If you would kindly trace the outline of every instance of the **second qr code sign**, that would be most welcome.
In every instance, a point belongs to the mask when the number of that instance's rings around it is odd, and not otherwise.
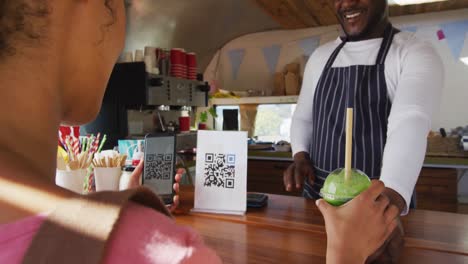
[[[197,137],[197,150],[196,165],[194,207],[193,211],[198,212],[243,215],[246,211],[247,183],[247,132],[243,131],[207,131],[203,130],[198,132]]]
[[[232,189],[235,187],[235,175],[236,177],[235,168],[235,164],[236,158],[234,154],[224,154],[210,153],[206,153],[205,156],[204,179],[204,186],[211,187],[225,188]]]

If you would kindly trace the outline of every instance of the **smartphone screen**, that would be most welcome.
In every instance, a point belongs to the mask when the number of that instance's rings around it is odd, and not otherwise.
[[[175,150],[176,142],[176,138],[174,134],[153,134],[151,135],[147,135],[145,139],[144,164],[143,178],[143,185],[150,189],[162,198],[165,204],[172,204],[174,193],[173,187],[175,172],[175,163],[176,155]]]

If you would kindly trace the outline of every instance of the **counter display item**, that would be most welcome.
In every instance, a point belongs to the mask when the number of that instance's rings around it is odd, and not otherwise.
[[[324,183],[323,187],[320,191],[320,195],[330,204],[336,206],[342,205],[351,200],[371,186],[371,182],[368,176],[361,171],[351,168],[352,152],[353,112],[353,108],[347,108],[346,115],[346,134],[345,157],[345,168],[338,169],[329,174]]]
[[[101,136],[99,133],[97,136],[91,135],[79,138],[59,133],[59,140],[62,146],[58,146],[57,157],[57,168],[55,180],[56,185],[68,189],[77,193],[89,192],[93,189],[94,175],[91,166],[93,162],[94,155],[100,152],[106,140],[106,136],[105,134],[101,141]]]
[[[333,172],[329,174],[320,193],[323,198],[329,203],[335,206],[340,206],[351,200],[358,195],[363,191],[370,187],[371,183],[369,178],[366,174],[361,171],[353,169],[349,180],[345,179],[345,169],[338,169]]]
[[[144,167],[142,181],[143,185],[147,187],[162,198],[165,204],[173,204],[173,198],[175,194],[173,186],[175,182],[174,176],[176,171],[176,135],[171,133],[159,133],[145,136]]]

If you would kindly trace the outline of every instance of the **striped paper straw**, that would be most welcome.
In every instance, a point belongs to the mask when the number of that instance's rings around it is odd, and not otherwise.
[[[98,134],[94,141],[93,142],[91,149],[90,148],[90,153],[92,153],[92,154],[96,152],[98,150],[100,135],[100,133],[98,133]]]
[[[85,137],[82,139],[82,146],[81,150],[82,152],[86,152],[87,145],[88,139],[89,138]]]
[[[73,151],[76,156],[78,156],[80,152],[80,143],[78,138],[74,137],[72,137],[73,145]]]
[[[70,160],[75,160],[75,156],[73,151],[73,147],[70,139],[70,136],[67,136],[65,140],[66,145],[67,147],[67,151],[70,158]]]
[[[88,172],[87,187],[87,191],[90,192],[94,191],[93,185],[94,181],[94,171],[91,169],[89,169]]]
[[[99,152],[97,153],[100,153],[102,149],[105,142],[106,142],[107,136],[106,134],[105,134],[97,151]]]
[[[91,154],[93,144],[95,139],[95,136],[94,135],[90,135],[89,140],[87,146],[88,144],[87,148],[88,152],[90,152]]]
[[[61,131],[59,129],[59,139],[60,143],[65,150],[68,151],[68,149],[66,143],[65,144],[64,138]]]

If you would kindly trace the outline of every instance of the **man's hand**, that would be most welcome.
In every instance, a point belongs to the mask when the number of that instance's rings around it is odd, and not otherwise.
[[[139,187],[140,185],[140,181],[144,166],[144,163],[142,159],[139,164],[135,169],[130,177],[128,184],[125,189],[129,189]],[[173,187],[175,194],[173,199],[173,203],[168,209],[172,212],[176,209],[179,204],[179,183],[181,180],[182,176],[185,172],[185,170],[183,169],[178,169],[175,176],[175,182],[173,186]]]
[[[404,231],[400,220],[398,216],[398,226],[383,245],[374,253],[367,259],[366,263],[398,263],[398,261],[404,246],[404,241],[403,237],[404,235]],[[400,214],[405,208],[406,204],[403,198],[395,191],[387,187],[382,194],[389,198],[391,204],[393,204],[398,208]]]
[[[302,189],[302,185],[306,177],[312,185],[313,181],[314,183],[315,177],[312,165],[308,154],[304,152],[299,152],[294,155],[294,161],[286,170],[283,174],[283,180],[285,188],[287,192],[293,191],[294,185],[297,190]]]
[[[327,263],[362,263],[384,243],[397,226],[397,218],[399,211],[397,207],[390,204],[389,199],[385,196],[381,195],[385,188],[381,181],[373,181],[371,187],[349,202],[340,207],[335,207],[330,205],[322,199],[317,201],[317,206],[324,216],[327,236]]]

